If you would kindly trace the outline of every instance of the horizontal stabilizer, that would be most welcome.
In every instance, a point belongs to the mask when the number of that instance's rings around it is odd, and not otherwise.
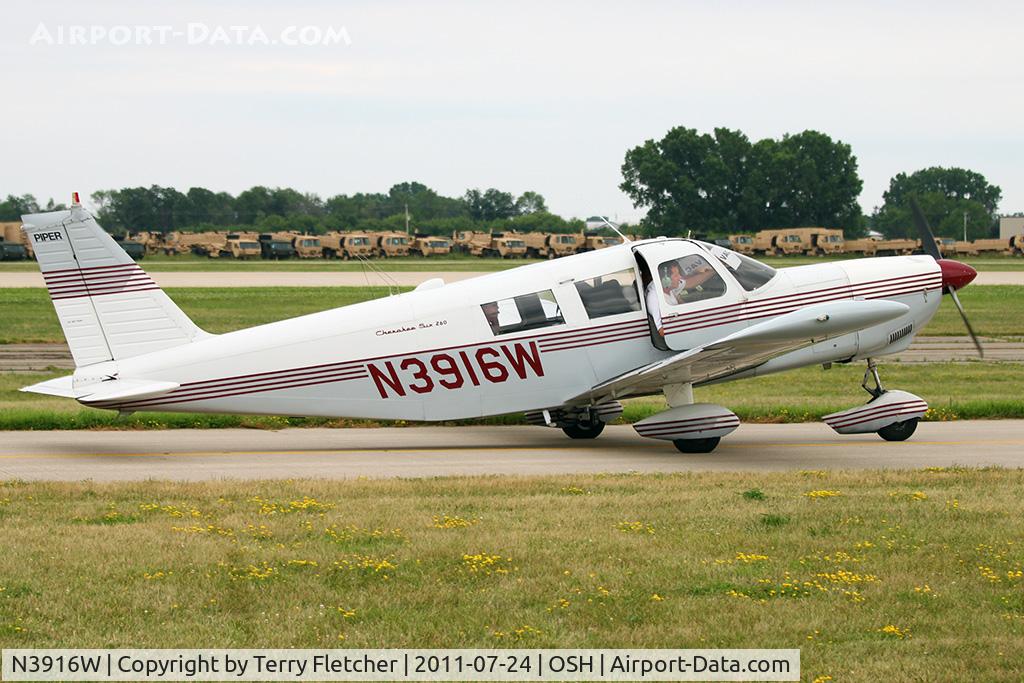
[[[67,376],[56,378],[21,388],[20,391],[60,397],[65,398],[75,398],[73,386],[73,375],[67,375]]]
[[[91,404],[110,401],[139,400],[162,395],[180,387],[179,383],[161,381],[145,380],[116,379],[89,385],[76,397],[82,404]]]

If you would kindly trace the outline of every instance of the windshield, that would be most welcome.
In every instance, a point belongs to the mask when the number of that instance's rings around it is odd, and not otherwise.
[[[244,249],[258,249],[260,245],[256,242],[239,242],[239,246]]]
[[[716,245],[705,243],[701,243],[710,253],[721,261],[735,277],[744,290],[752,291],[764,285],[773,279],[777,273],[775,269],[749,257]]]
[[[431,248],[445,248],[449,246],[447,241],[431,241],[428,243]]]
[[[350,243],[353,245],[359,246],[368,244],[369,239],[365,237],[350,238]]]
[[[506,240],[506,246],[514,248],[524,247],[526,243],[521,240]]]

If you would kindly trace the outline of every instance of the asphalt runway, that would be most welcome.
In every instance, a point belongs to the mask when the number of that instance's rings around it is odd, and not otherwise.
[[[423,427],[364,429],[295,429],[272,432],[256,430],[93,431],[5,432],[0,445],[0,479],[81,481],[265,479],[318,478],[336,479],[409,477],[416,478],[458,475],[542,475],[584,473],[707,471],[765,471],[920,468],[934,466],[1024,466],[1024,420],[923,423],[909,442],[889,443],[872,434],[840,437],[823,424],[743,425],[723,442],[713,454],[679,454],[670,443],[642,439],[628,426],[609,427],[600,438],[589,442],[569,440],[558,430],[541,427]]]
[[[429,279],[440,277],[448,283],[488,274],[487,272],[473,271],[452,272],[432,271],[385,272],[384,276],[368,271],[324,272],[188,271],[184,272],[155,272],[149,274],[159,286],[168,288],[187,287],[278,287],[291,286],[314,287],[347,286],[415,286]],[[980,285],[1024,285],[1024,271],[1012,271],[998,272],[989,271],[979,273],[973,284]],[[44,287],[44,282],[39,272],[0,273],[0,288],[23,287]],[[140,264],[145,269],[145,261]]]

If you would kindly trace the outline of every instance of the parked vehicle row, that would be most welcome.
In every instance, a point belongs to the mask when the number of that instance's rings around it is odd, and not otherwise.
[[[907,255],[920,251],[921,245],[919,240],[907,239],[888,239],[873,237],[846,240],[842,230],[809,227],[759,231],[755,234],[733,234],[717,242],[740,253],[770,256],[800,255],[817,256],[848,254],[868,256]],[[935,238],[944,255],[975,256],[985,253],[1000,253],[1018,256],[1024,255],[1024,234],[1005,239],[983,239],[972,241],[960,241],[949,238]]]
[[[179,231],[164,233],[153,231],[138,232],[118,241],[133,258],[140,259],[147,254],[194,254],[213,258],[281,260],[286,259],[367,259],[411,256],[432,257],[457,253],[480,257],[551,259],[619,244],[622,239],[605,231],[588,231],[576,233],[456,231],[451,237],[395,232],[331,232],[321,235],[310,235],[293,231],[273,232],[237,231],[201,232]],[[761,230],[755,234],[732,234],[715,242],[741,253],[771,256],[801,255],[820,256],[843,254],[875,256],[912,254],[920,250],[920,241],[908,239],[861,238],[846,240],[842,230],[812,227]],[[968,242],[936,237],[943,254],[958,256],[1001,253],[1024,256],[1024,238],[1023,234],[1007,239],[981,239]],[[0,261],[33,258],[32,250],[18,222],[0,223]]]

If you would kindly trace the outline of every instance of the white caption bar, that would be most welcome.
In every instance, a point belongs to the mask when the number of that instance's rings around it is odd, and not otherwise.
[[[329,650],[289,649],[9,649],[2,651],[2,676],[4,681],[373,681],[720,681],[797,681],[800,677],[800,651],[796,649],[459,649],[335,649]]]

